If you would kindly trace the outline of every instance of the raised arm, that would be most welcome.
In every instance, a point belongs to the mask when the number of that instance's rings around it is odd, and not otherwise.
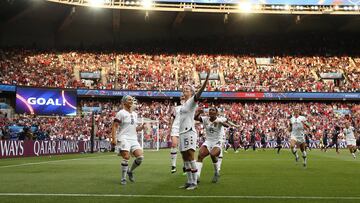
[[[194,120],[201,122],[202,122],[202,118],[200,116],[204,111],[201,109],[200,109],[196,111],[194,118]]]
[[[210,74],[210,68],[207,73],[207,76],[205,80],[200,89],[196,92],[194,97],[194,101],[198,101],[200,97],[206,86],[207,85]]]
[[[231,127],[229,126],[237,127],[238,128],[242,126],[236,124],[231,121],[226,121],[222,124],[226,127]]]

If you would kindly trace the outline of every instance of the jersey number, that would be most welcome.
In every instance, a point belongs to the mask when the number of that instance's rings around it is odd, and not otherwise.
[[[214,133],[214,130],[215,129],[211,128],[209,129],[210,133]]]
[[[189,140],[190,139],[186,138],[184,140],[184,145],[187,145],[185,146],[189,145]]]

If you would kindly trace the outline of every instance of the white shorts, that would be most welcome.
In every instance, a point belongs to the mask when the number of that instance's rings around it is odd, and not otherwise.
[[[218,141],[209,141],[207,140],[201,145],[204,146],[209,150],[209,152],[214,148],[216,147],[220,149],[221,151],[222,147],[221,148],[222,144],[220,140]]]
[[[179,137],[179,128],[173,128],[172,127],[170,136],[173,137],[171,136]]]
[[[184,133],[181,133],[179,136],[180,139],[179,150],[182,152],[186,151],[190,149],[196,150],[197,140],[197,133],[193,131],[188,131]]]
[[[142,148],[137,140],[129,140],[123,139],[125,140],[118,141],[116,146],[115,147],[115,152],[119,154],[120,154],[120,151],[127,151],[131,153],[133,153],[135,150],[140,149],[142,150]]]
[[[356,140],[354,139],[346,139],[346,144],[349,145],[356,146]]]
[[[173,137],[179,137],[179,134],[175,134],[171,133],[170,136]]]
[[[294,140],[298,143],[305,143],[305,137],[303,136],[299,137],[301,136],[295,136],[291,135],[290,139],[293,140]]]

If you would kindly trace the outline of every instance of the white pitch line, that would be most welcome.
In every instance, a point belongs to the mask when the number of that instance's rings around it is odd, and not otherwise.
[[[22,166],[37,165],[52,163],[68,161],[79,160],[93,158],[101,157],[106,156],[110,156],[108,155],[103,155],[101,156],[84,157],[82,158],[66,159],[50,161],[36,162],[26,163],[22,164],[10,165],[0,166],[0,169],[5,168],[9,168]]]
[[[136,195],[114,194],[75,194],[67,193],[69,194],[43,193],[0,193],[0,196],[42,196],[65,197],[120,197],[143,198],[171,198],[194,199],[209,199],[213,198],[220,199],[308,199],[331,200],[360,200],[360,196],[358,197],[331,197],[311,196],[251,196],[247,195],[241,196],[222,196],[224,195],[216,196],[195,196],[189,195],[191,196],[175,195]]]

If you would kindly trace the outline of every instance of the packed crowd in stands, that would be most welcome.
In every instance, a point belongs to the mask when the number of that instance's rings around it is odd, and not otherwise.
[[[267,65],[257,64],[255,55],[213,54],[161,54],[126,53],[108,52],[110,53],[72,51],[68,52],[42,51],[35,51],[19,49],[0,50],[0,83],[30,86],[69,88],[118,89],[141,90],[177,90],[187,83],[200,84],[199,74],[203,72],[205,68],[211,67],[212,72],[219,77],[214,80],[210,81],[207,90],[212,91],[237,91],[306,92],[360,92],[360,72],[358,59],[346,56],[270,56],[272,63]],[[91,80],[80,78],[79,72],[101,72],[101,78]],[[340,73],[342,77],[336,80],[325,80],[320,77],[320,73]]]
[[[311,127],[309,133],[312,134],[312,140],[318,140],[322,136],[325,129],[332,130],[335,125],[341,125],[344,119],[344,117],[348,119],[352,118],[354,126],[359,130],[360,124],[359,105],[355,103],[342,103],[338,102],[328,103],[322,103],[314,102],[304,103],[254,102],[241,103],[233,102],[211,103],[204,101],[200,103],[199,108],[206,109],[210,106],[217,106],[221,115],[225,116],[235,124],[241,126],[235,128],[237,136],[242,136],[249,137],[252,130],[256,129],[258,140],[261,132],[264,132],[268,140],[274,140],[277,134],[282,134],[286,140],[289,136],[288,128],[290,115],[295,107],[300,107],[303,114],[307,117]],[[76,140],[88,140],[90,137],[92,121],[90,115],[83,113],[73,117],[44,117],[24,115],[19,115],[12,119],[0,116],[1,132],[3,139],[18,139],[18,137],[12,137],[8,127],[14,125],[31,127],[36,125],[39,129],[26,139]],[[166,100],[168,101],[139,102],[137,108],[139,116],[150,120],[148,124],[149,131],[145,133],[144,138],[150,140],[156,140],[156,136],[150,136],[151,132],[151,128],[159,123],[159,139],[164,142],[169,141],[172,115],[175,106],[177,102]],[[120,110],[120,103],[116,101],[83,101],[79,102],[81,107],[101,107],[101,111],[97,112],[95,116],[95,127],[96,137],[100,139],[105,139],[110,135],[112,122],[117,111]],[[199,134],[204,134],[200,123],[197,127]]]

